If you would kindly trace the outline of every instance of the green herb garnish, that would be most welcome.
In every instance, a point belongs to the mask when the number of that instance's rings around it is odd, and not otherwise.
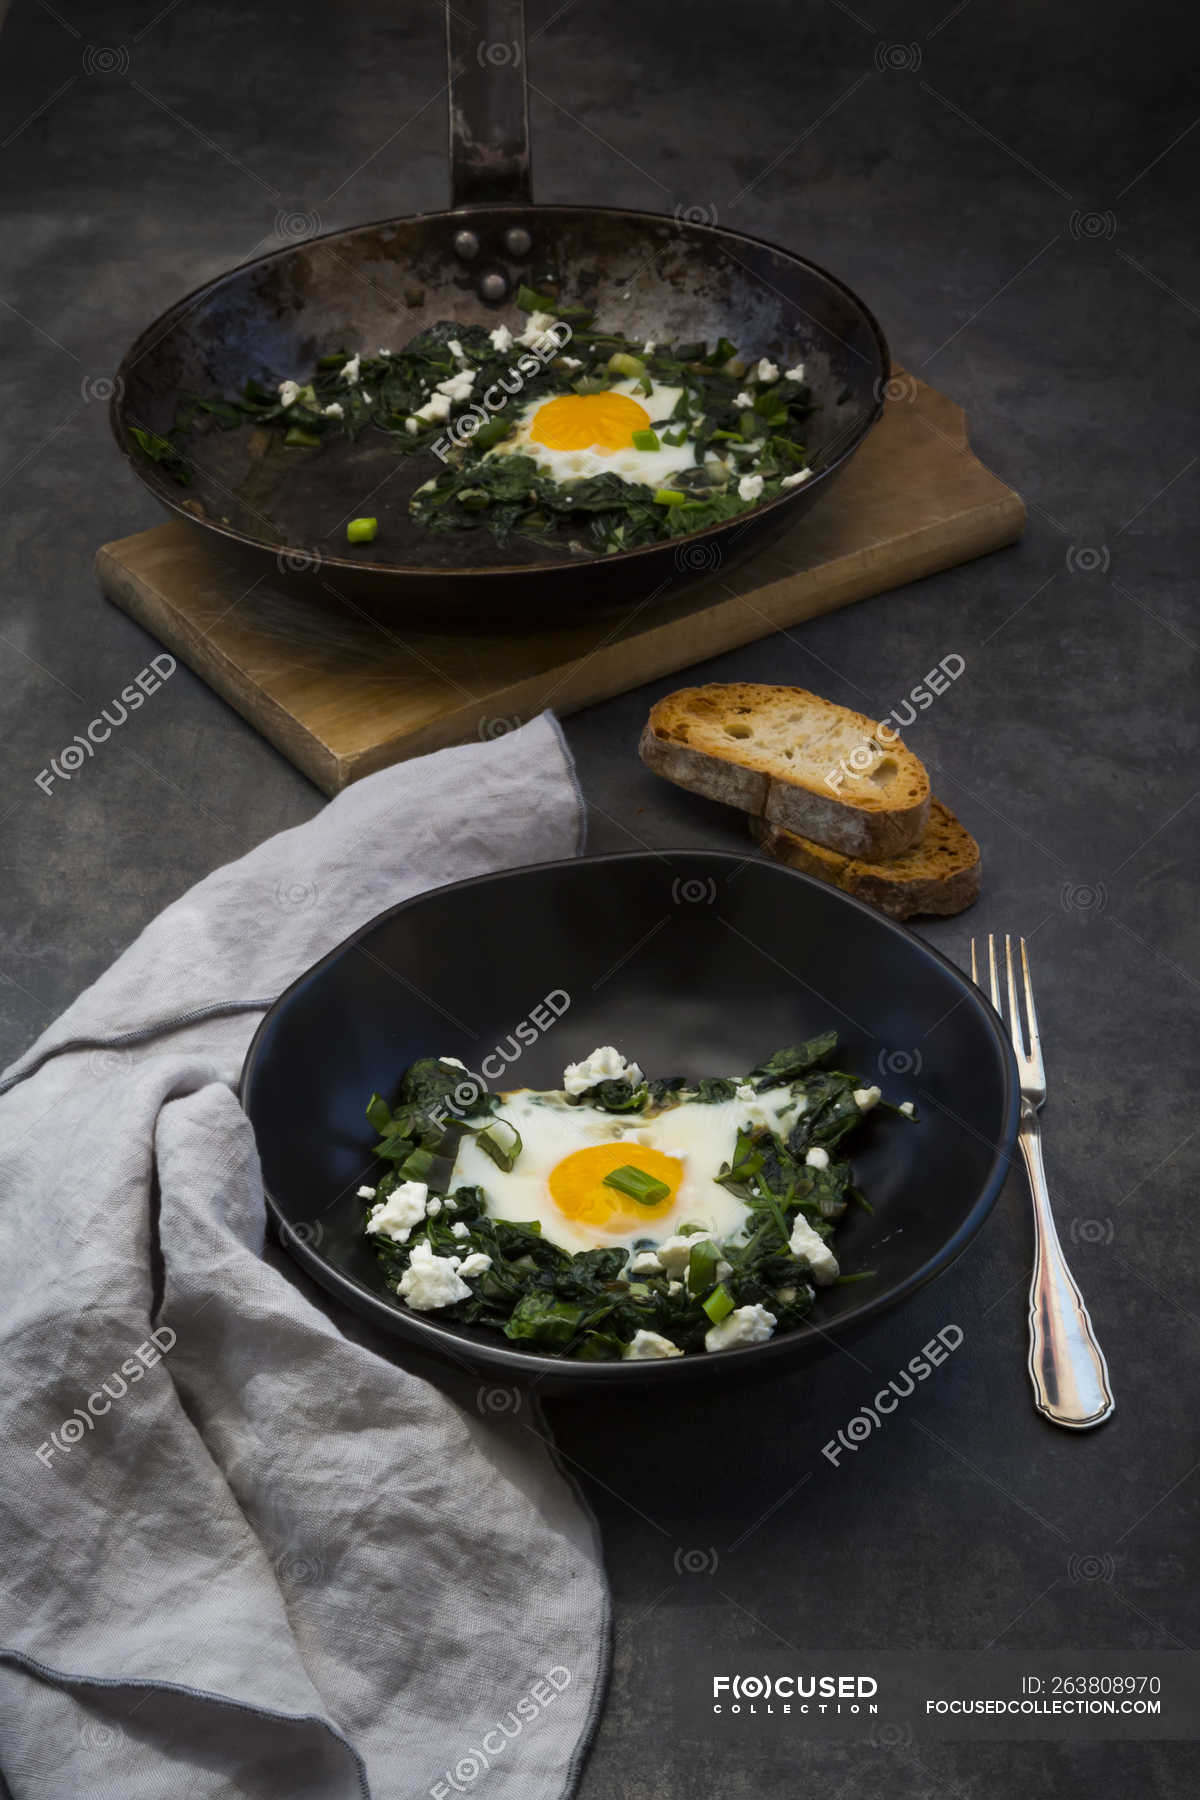
[[[621,1165],[603,1178],[603,1184],[613,1188],[643,1205],[652,1206],[669,1196],[671,1189],[667,1183],[632,1165]]]
[[[727,1288],[722,1284],[715,1288],[713,1292],[701,1303],[704,1311],[710,1321],[714,1324],[718,1323],[734,1310],[735,1303]]]

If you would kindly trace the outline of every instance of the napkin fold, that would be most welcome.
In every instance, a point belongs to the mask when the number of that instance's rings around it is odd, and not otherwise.
[[[213,873],[165,911],[0,1080],[0,1322],[7,1373],[0,1396],[6,1565],[0,1608],[0,1771],[14,1800],[218,1800],[434,1799],[555,1800],[571,1790],[601,1695],[607,1661],[608,1601],[593,1521],[555,1454],[532,1400],[499,1417],[449,1377],[434,1384],[398,1362],[395,1343],[326,1301],[264,1237],[265,1211],[253,1134],[234,1094],[244,1052],[265,1007],[307,966],[380,911],[419,891],[494,869],[575,854],[582,844],[584,809],[558,724],[547,714],[507,736],[402,764],[354,785],[314,818]]]

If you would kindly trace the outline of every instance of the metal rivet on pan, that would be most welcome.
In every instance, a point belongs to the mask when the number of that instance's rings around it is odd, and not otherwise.
[[[462,260],[469,261],[475,258],[479,251],[479,240],[476,233],[468,229],[462,229],[456,233],[453,242],[454,253]]]
[[[482,276],[479,283],[479,292],[482,299],[491,303],[497,303],[504,300],[508,294],[508,283],[506,277],[498,271],[491,271]]]
[[[519,226],[512,226],[504,233],[504,244],[508,253],[515,257],[523,257],[529,254],[532,247],[532,238],[530,233],[526,228]]]

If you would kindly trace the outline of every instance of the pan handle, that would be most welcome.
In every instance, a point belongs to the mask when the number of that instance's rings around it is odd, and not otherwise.
[[[451,208],[492,203],[528,203],[532,201],[525,60],[524,0],[446,0]]]

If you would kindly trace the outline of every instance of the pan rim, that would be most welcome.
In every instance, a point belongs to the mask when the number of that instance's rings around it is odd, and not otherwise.
[[[810,480],[739,516],[686,534],[610,554],[569,555],[552,562],[500,564],[452,568],[414,564],[367,562],[319,552],[320,570],[361,577],[409,578],[423,582],[510,581],[515,577],[560,576],[590,567],[618,565],[659,552],[710,542],[730,528],[804,502],[856,452],[880,418],[892,366],[888,341],[874,313],[848,284],[824,266],[769,239],[719,226],[676,220],[672,216],[638,209],[577,204],[496,203],[381,218],[320,234],[239,262],[189,291],[153,319],[129,346],[116,371],[109,411],[110,426],[119,451],[137,478],[164,506],[188,524],[262,555],[285,556],[309,553],[300,546],[272,541],[210,518],[199,518],[170,490],[155,466],[134,455],[123,405],[130,370],[208,295],[236,276],[297,254],[311,246],[386,227],[445,221],[451,223],[492,213],[565,213],[615,217],[675,227],[684,234],[698,233],[766,250],[821,277],[857,307],[874,340],[880,361],[874,404],[844,448]]]

